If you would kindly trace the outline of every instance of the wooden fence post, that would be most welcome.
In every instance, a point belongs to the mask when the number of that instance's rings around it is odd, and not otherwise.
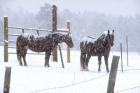
[[[64,67],[64,65],[63,58],[60,45],[59,46],[59,50],[61,59],[62,67],[63,69]]]
[[[128,36],[126,36],[126,44],[127,48],[126,46],[127,50],[127,66],[129,66],[128,57]]]
[[[57,30],[57,8],[54,4],[52,7],[52,32],[56,32]],[[54,49],[52,55],[53,53],[53,61],[57,61],[56,62],[58,61],[57,52],[57,48]]]
[[[113,56],[112,64],[111,68],[111,72],[110,72],[108,84],[107,93],[114,93],[115,82],[116,80],[117,71],[119,60],[119,56]]]
[[[8,62],[8,17],[4,17],[4,62]]]
[[[4,82],[4,86],[3,93],[9,93],[10,88],[10,84],[11,72],[11,67],[6,67],[5,76]]]
[[[123,64],[122,53],[122,43],[120,43],[120,47],[121,57],[121,69],[123,73]]]
[[[23,30],[25,29],[22,29],[22,33],[23,35],[25,31]]]
[[[67,62],[70,63],[70,49],[67,45]],[[71,31],[70,26],[70,21],[67,21],[67,28],[69,32],[67,33],[70,33],[70,29]]]

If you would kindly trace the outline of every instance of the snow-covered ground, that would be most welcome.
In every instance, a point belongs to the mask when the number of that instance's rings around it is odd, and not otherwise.
[[[3,59],[3,47],[0,47],[0,93],[3,93],[5,66],[9,66],[12,67],[11,77],[10,92],[11,93],[106,93],[107,89],[109,75],[106,71],[105,67],[104,60],[102,61],[101,72],[98,72],[98,64],[97,57],[93,57],[90,59],[89,70],[90,71],[80,71],[80,63],[79,59],[80,57],[80,53],[81,52],[72,50],[71,53],[71,63],[67,63],[66,56],[66,51],[63,50],[62,55],[63,53],[63,57],[65,68],[62,68],[61,64],[60,57],[58,62],[52,62],[52,57],[50,60],[50,66],[52,67],[46,68],[48,67],[44,67],[44,55],[27,55],[27,60],[28,66],[26,67],[22,67],[18,64],[16,55],[9,55],[9,62],[4,64]],[[115,93],[140,93],[140,64],[139,59],[140,61],[140,56],[138,53],[132,52],[130,53],[129,54],[129,66],[125,65],[127,64],[126,59],[126,53],[123,53],[123,57],[124,71],[122,74],[121,69],[121,63],[119,62],[118,70],[117,75],[115,89]],[[109,68],[111,65],[113,55],[117,55],[121,56],[119,52],[111,52],[109,60]],[[124,90],[125,89],[129,89],[125,91],[120,92],[122,91],[119,90]],[[10,51],[15,52],[15,50],[10,49]],[[135,89],[130,89],[130,88],[134,88]]]

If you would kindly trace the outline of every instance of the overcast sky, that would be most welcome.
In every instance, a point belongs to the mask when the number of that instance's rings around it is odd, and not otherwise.
[[[102,13],[104,13],[108,15],[119,16],[119,15],[128,16],[134,16],[136,14],[140,14],[140,0],[0,0],[0,6],[1,4],[4,8],[5,6],[11,8],[12,10],[16,10],[16,11],[20,9],[25,9],[23,10],[35,13],[38,12],[40,7],[44,5],[44,3],[55,4],[58,6],[58,10],[61,11],[65,9],[68,9],[74,12],[78,12],[91,11]],[[8,3],[5,2],[8,1]]]

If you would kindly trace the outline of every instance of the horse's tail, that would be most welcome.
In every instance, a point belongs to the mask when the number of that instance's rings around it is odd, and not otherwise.
[[[80,42],[80,49],[82,53],[85,53],[86,52],[87,42]]]
[[[21,36],[18,36],[16,42],[16,50],[18,62],[20,60],[19,55],[20,57],[20,45],[19,44]]]
[[[80,50],[84,49],[83,48],[84,42],[80,42]]]

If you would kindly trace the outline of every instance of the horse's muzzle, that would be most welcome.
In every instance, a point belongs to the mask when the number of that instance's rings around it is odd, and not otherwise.
[[[74,46],[74,44],[72,44],[68,47],[73,48]]]

